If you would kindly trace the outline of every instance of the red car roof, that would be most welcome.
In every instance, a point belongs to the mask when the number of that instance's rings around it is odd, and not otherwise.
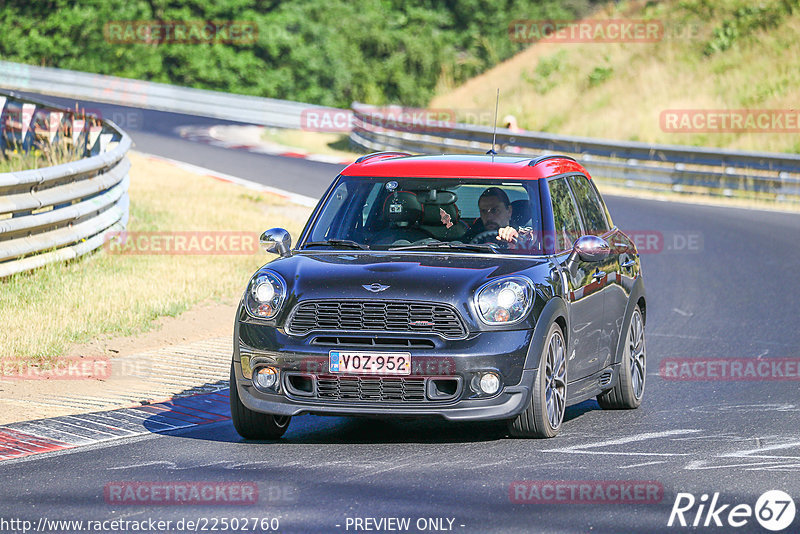
[[[368,155],[368,157],[345,168],[340,174],[347,176],[382,177],[397,177],[484,178],[488,179],[501,178],[511,178],[527,180],[534,180],[568,172],[579,172],[589,176],[586,170],[578,163],[566,157],[548,157],[534,166],[528,164],[537,158],[514,156],[464,155],[415,156],[405,156],[395,153]]]

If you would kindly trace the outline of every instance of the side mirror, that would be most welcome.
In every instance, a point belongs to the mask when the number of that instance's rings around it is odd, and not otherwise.
[[[586,235],[578,238],[574,244],[572,255],[573,259],[577,257],[586,262],[598,262],[606,259],[610,252],[610,247],[607,241],[597,236],[591,235]]]
[[[265,231],[260,237],[259,244],[269,253],[277,253],[283,256],[288,256],[291,246],[291,237],[288,231],[282,228],[273,228]]]

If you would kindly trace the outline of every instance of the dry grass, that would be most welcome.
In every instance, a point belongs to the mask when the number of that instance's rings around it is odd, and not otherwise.
[[[75,161],[81,159],[81,150],[73,145],[71,141],[63,139],[52,144],[46,139],[37,139],[32,148],[26,151],[12,140],[6,139],[6,145],[11,148],[0,151],[0,173],[17,172],[32,169],[37,169]]]
[[[70,343],[83,343],[102,335],[127,335],[147,330],[157,317],[177,315],[196,304],[210,299],[225,302],[238,300],[252,272],[271,258],[262,251],[246,255],[118,255],[103,250],[67,264],[56,264],[0,280],[0,358],[20,358],[35,361],[46,361],[61,354]],[[132,232],[209,231],[247,231],[256,235],[268,227],[286,227],[296,239],[310,211],[269,195],[261,194],[205,176],[199,176],[162,162],[131,153],[131,212],[128,230]],[[234,317],[220,317],[219,321],[232,322]]]
[[[775,27],[754,30],[735,39],[731,48],[707,55],[703,52],[715,30],[743,9],[777,6],[777,0],[756,4],[742,0],[707,2],[703,0],[668,1],[657,3],[622,2],[609,5],[597,18],[661,19],[667,29],[665,39],[655,43],[538,43],[484,74],[451,91],[444,89],[430,104],[432,108],[493,109],[496,87],[501,89],[499,117],[513,113],[522,128],[553,133],[658,143],[699,145],[774,152],[800,152],[800,140],[796,134],[776,133],[670,133],[662,131],[659,119],[661,111],[672,109],[766,109],[795,110],[800,99],[800,56],[797,52],[797,36],[800,32],[800,10],[782,17]],[[591,82],[592,74],[606,68],[607,79]]]

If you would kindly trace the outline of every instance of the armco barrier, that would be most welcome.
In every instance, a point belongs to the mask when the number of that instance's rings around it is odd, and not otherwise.
[[[60,69],[43,67],[0,61],[0,88],[13,89],[132,107],[201,116],[253,124],[297,129],[301,127],[301,113],[317,106],[288,101],[189,88],[159,83]]]
[[[563,153],[572,155],[584,164],[592,176],[632,188],[655,190],[689,191],[698,190],[726,196],[735,196],[783,202],[800,202],[800,155],[738,152],[707,148],[610,141],[590,138],[561,136],[538,132],[514,132],[498,127],[496,134],[496,150],[499,154],[518,155],[524,153]],[[370,151],[396,150],[430,154],[455,153],[484,153],[492,147],[493,128],[455,123],[426,130],[397,118],[391,121],[376,119],[370,113],[376,108],[360,103],[353,103],[354,120],[350,138],[353,143]]]
[[[125,156],[131,145],[130,136],[109,121],[87,120],[68,111],[0,91],[0,150],[20,149],[29,151],[39,143],[67,143],[84,158],[75,161],[45,168],[0,174],[0,278],[55,262],[74,258],[102,246],[108,232],[125,229],[129,211],[128,188],[130,163]]]

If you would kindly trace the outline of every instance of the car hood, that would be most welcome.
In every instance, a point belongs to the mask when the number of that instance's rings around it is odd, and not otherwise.
[[[537,283],[550,272],[547,260],[539,258],[517,258],[491,255],[443,254],[396,252],[348,252],[296,253],[290,256],[277,259],[264,266],[282,275],[287,284],[289,310],[298,300],[321,299],[361,299],[441,302],[451,304],[467,316],[471,316],[471,301],[476,290],[487,281],[504,275],[524,274]]]

